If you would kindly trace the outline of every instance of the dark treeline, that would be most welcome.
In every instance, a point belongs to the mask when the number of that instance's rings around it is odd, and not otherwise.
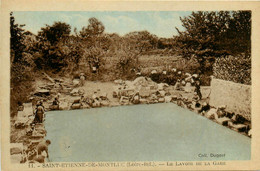
[[[108,74],[104,66],[108,65],[106,58],[116,58],[111,66],[117,75],[113,75],[113,79],[120,77],[129,75],[140,70],[139,61],[139,57],[143,55],[169,55],[179,55],[185,59],[190,60],[195,60],[199,65],[198,69],[202,74],[207,73],[212,74],[213,64],[217,58],[229,55],[240,56],[248,59],[251,55],[251,11],[220,11],[218,12],[194,12],[189,16],[180,19],[186,31],[181,31],[177,28],[179,35],[168,38],[160,38],[146,31],[135,31],[122,36],[115,33],[109,34],[105,32],[105,27],[100,21],[95,18],[90,18],[88,24],[80,30],[74,29],[72,32],[70,24],[59,21],[41,28],[37,35],[23,29],[24,25],[16,23],[13,15],[10,16],[11,50],[11,103],[13,112],[19,102],[23,102],[27,100],[32,90],[32,83],[36,74],[42,71],[63,75],[70,75],[81,70],[80,65],[83,63],[88,70],[80,72],[91,72],[92,66],[98,66],[101,74]]]

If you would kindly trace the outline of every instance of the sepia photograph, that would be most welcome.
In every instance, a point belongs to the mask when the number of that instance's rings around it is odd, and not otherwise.
[[[1,166],[3,170],[188,170],[253,170],[260,169],[259,124],[259,84],[260,62],[258,58],[260,41],[258,32],[260,24],[257,20],[260,9],[259,3],[231,2],[216,3],[202,2],[118,2],[58,2],[45,1],[33,2],[29,0],[23,0],[30,3],[19,3],[15,0],[3,2],[1,18],[1,68],[0,100],[1,118]]]
[[[10,114],[11,130],[10,134],[11,150],[11,161],[15,163],[74,162],[152,161],[171,161],[250,160],[251,148],[251,11],[147,11],[129,12],[125,11],[77,12],[14,11],[10,13],[10,45],[11,79]]]

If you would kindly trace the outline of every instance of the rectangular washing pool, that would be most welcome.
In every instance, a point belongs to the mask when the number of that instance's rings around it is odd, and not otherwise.
[[[52,111],[46,113],[45,127],[47,132],[47,139],[51,139],[51,144],[49,148],[50,162],[82,162],[93,161],[97,162],[102,161],[189,161],[212,160],[250,160],[251,152],[251,139],[234,131],[229,129],[195,113],[171,103],[164,103],[160,104],[111,107],[64,111]]]

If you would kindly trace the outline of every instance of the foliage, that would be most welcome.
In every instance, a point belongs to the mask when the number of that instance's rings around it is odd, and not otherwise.
[[[123,78],[131,79],[131,77],[135,76],[135,73],[138,69],[138,64],[136,59],[136,54],[132,52],[125,49],[121,49],[116,52],[116,56],[120,57],[119,58],[118,62],[116,64],[116,68],[119,73],[119,75],[122,79]]]
[[[32,84],[34,76],[34,71],[44,71],[57,72],[69,75],[79,75],[78,72],[83,72],[87,75],[87,79],[98,80],[105,79],[110,81],[117,78],[128,79],[136,78],[136,72],[141,72],[145,75],[150,76],[151,69],[156,69],[161,72],[153,79],[158,82],[165,82],[171,84],[176,82],[177,77],[173,77],[173,74],[166,75],[160,74],[164,70],[171,74],[171,68],[190,73],[200,73],[202,85],[209,85],[209,77],[213,72],[213,65],[215,61],[214,70],[214,75],[218,78],[249,84],[250,80],[251,64],[249,67],[251,51],[251,12],[247,11],[236,11],[228,12],[221,11],[217,12],[194,12],[188,17],[180,18],[186,31],[178,31],[179,35],[173,38],[160,38],[146,31],[135,31],[122,36],[115,33],[109,34],[105,32],[105,27],[102,22],[95,18],[89,18],[87,26],[82,28],[79,33],[74,28],[74,35],[71,34],[71,26],[63,22],[55,22],[51,25],[47,25],[41,29],[37,36],[23,29],[23,25],[16,24],[14,18],[11,13],[10,21],[11,43],[11,94],[12,108],[16,106],[18,101],[25,102],[32,89]],[[241,67],[241,70],[236,69],[230,70],[230,66],[234,67],[232,62]],[[93,66],[98,66],[98,72],[92,74]],[[224,58],[230,54],[242,60],[234,59],[230,57]],[[176,52],[180,55],[176,57]]]
[[[38,35],[41,39],[42,40],[48,41],[51,44],[49,45],[53,45],[61,39],[69,35],[71,31],[71,26],[68,24],[60,22],[53,22],[55,23],[51,26],[50,26],[46,24],[46,27],[41,28],[41,30],[38,34]]]
[[[33,89],[32,84],[33,78],[33,74],[32,70],[33,66],[33,62],[32,55],[28,52],[30,52],[30,44],[26,45],[28,33],[24,32],[25,31],[21,28],[25,25],[20,25],[15,23],[15,19],[11,12],[10,17],[10,30],[11,36],[10,40],[11,44],[10,46],[11,50],[10,56],[11,56],[11,90],[10,102],[11,106],[11,115],[13,116],[15,113],[17,109],[18,103],[27,101],[28,100],[28,96]]]
[[[183,57],[190,58],[193,56],[195,56],[200,64],[201,73],[212,72],[212,66],[214,62],[216,57],[224,56],[230,54],[247,53],[245,54],[250,55],[250,51],[251,47],[250,43],[251,41],[250,37],[251,33],[251,12],[247,11],[243,11],[229,12],[225,11],[213,12],[193,12],[189,17],[180,18],[183,26],[186,30],[181,32],[177,29],[180,35],[174,38],[180,48],[180,53]]]
[[[167,48],[168,49],[173,48],[174,43],[174,39],[172,38],[162,38],[158,39],[158,49],[166,49]]]
[[[15,23],[15,17],[14,19],[13,14],[11,11],[10,16],[10,46],[12,55],[11,56],[11,62],[13,62],[15,63],[22,59],[22,55],[23,49],[25,46],[23,43],[24,35],[24,31],[23,27],[26,25],[20,25]]]
[[[129,49],[133,51],[136,51],[136,53],[140,54],[149,50],[157,48],[158,37],[155,35],[151,34],[147,31],[134,31],[136,32],[131,32],[127,34],[124,36],[125,42],[128,42]]]
[[[87,27],[83,27],[81,31],[80,32],[80,36],[84,38],[90,38],[97,37],[102,34],[103,34],[103,33],[105,29],[105,28],[102,22],[101,23],[98,19],[94,18],[90,18],[88,21],[89,23]]]
[[[221,79],[238,83],[251,85],[251,58],[250,58],[243,56],[228,56],[222,58],[216,59],[216,61],[213,67],[214,72],[214,76],[219,79]]]
[[[230,49],[232,55],[236,55],[245,54],[245,57],[250,57],[251,53],[251,12],[249,11],[234,11],[232,14],[232,19],[230,20],[229,27],[224,38],[225,39],[219,40],[226,43],[223,43],[224,48]]]
[[[54,69],[59,72],[62,68],[67,66],[68,64],[68,60],[64,60],[64,58],[68,58],[70,56],[70,52],[67,52],[66,49],[69,48],[65,45],[68,41],[64,44],[65,43],[62,43],[69,35],[71,31],[71,26],[65,23],[59,22],[54,22],[53,26],[46,25],[46,27],[41,28],[41,30],[38,34],[38,42],[37,46],[39,50],[38,59],[35,60],[41,65],[37,67],[39,68]]]

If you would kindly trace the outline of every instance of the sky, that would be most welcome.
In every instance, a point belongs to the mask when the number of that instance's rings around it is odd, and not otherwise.
[[[72,31],[76,28],[79,32],[83,26],[87,27],[89,18],[94,17],[101,21],[105,27],[105,33],[117,33],[122,36],[130,32],[135,31],[141,31],[146,30],[153,34],[157,35],[159,37],[170,38],[177,34],[176,27],[180,30],[184,29],[181,24],[180,17],[189,16],[192,13],[189,11],[140,11],[136,12],[118,11],[97,11],[93,12],[73,11],[58,11],[60,12],[48,11],[45,12],[41,11],[17,11],[12,14],[15,18],[16,23],[21,24],[25,24],[24,29],[36,34],[38,33],[43,26],[44,28],[46,24],[51,25],[56,21],[66,22],[67,24],[71,25]]]

